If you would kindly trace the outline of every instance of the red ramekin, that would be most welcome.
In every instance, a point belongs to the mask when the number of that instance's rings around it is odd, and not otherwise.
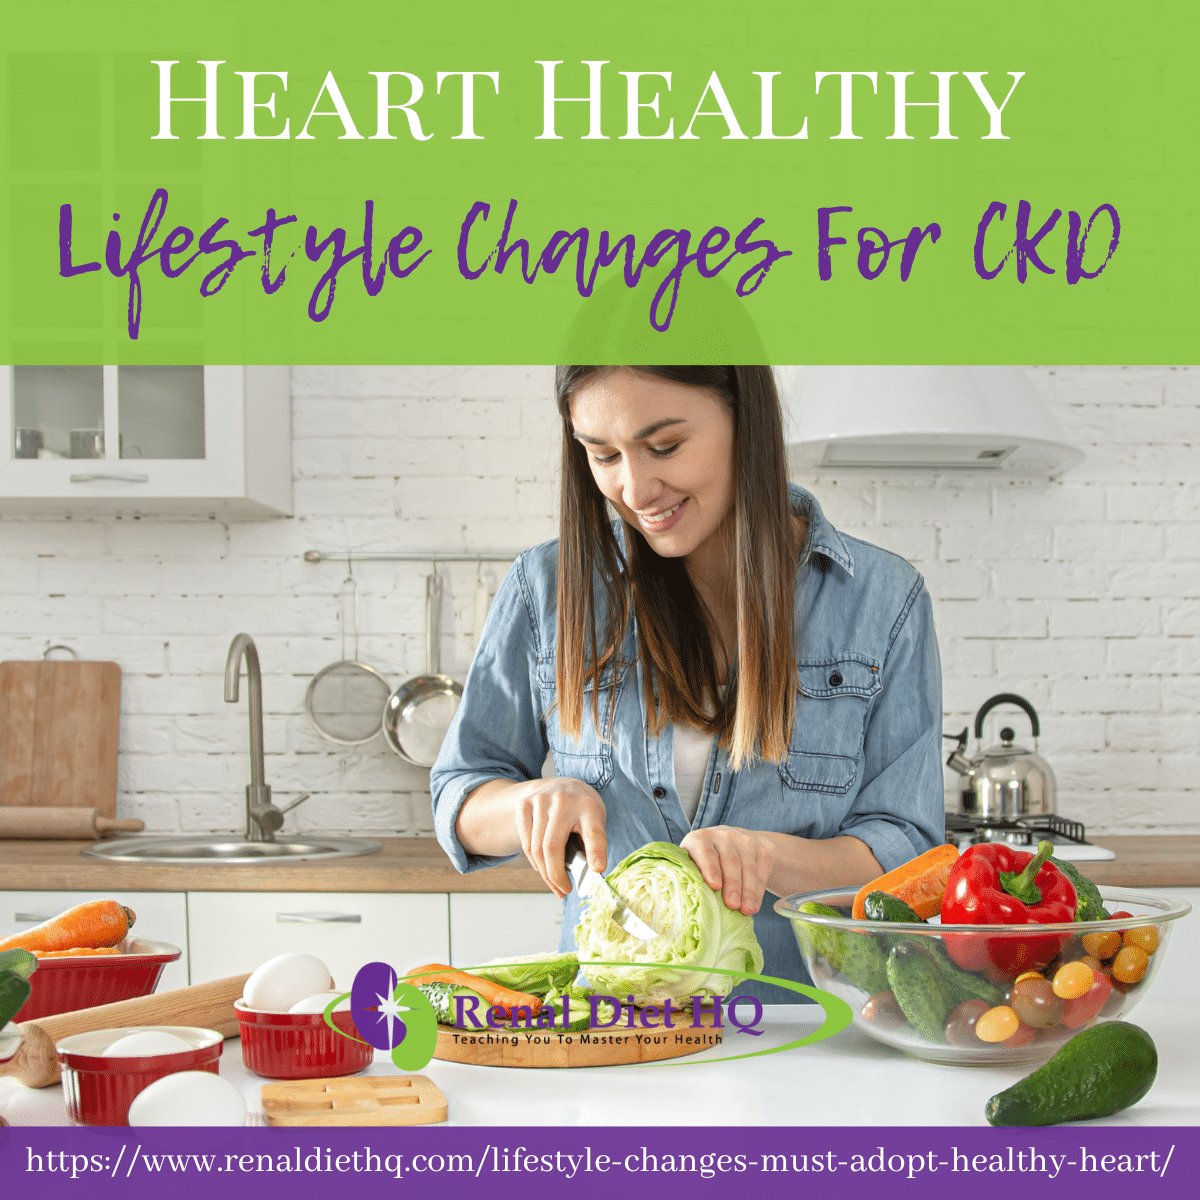
[[[64,1096],[70,1118],[81,1125],[127,1126],[130,1103],[143,1089],[162,1077],[179,1072],[200,1070],[218,1074],[218,1060],[222,1051],[223,1035],[216,1031],[193,1027],[146,1026],[116,1028],[72,1035],[57,1043],[54,1049],[61,1067]],[[123,1035],[149,1029],[174,1034],[191,1043],[194,1049],[168,1054],[140,1057],[105,1057],[102,1051]]]
[[[164,942],[133,938],[124,943],[120,953],[112,955],[84,956],[39,959],[37,968],[30,977],[31,995],[13,1019],[20,1022],[148,995],[155,990],[166,963],[175,961],[182,955],[180,948]]]
[[[273,1079],[295,1079],[333,1077],[353,1074],[365,1069],[373,1060],[374,1048],[360,1039],[350,1011],[333,1012],[332,1021],[349,1037],[335,1032],[327,1026],[321,1013],[301,1014],[256,1011],[245,1008],[240,1000],[233,1004],[240,1028],[242,1059],[247,1069],[260,1076]]]

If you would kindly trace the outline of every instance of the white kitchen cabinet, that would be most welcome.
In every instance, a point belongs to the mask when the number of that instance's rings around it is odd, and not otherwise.
[[[272,366],[13,366],[0,368],[8,430],[0,457],[0,513],[165,515],[236,520],[266,519],[292,513],[289,368]]]
[[[133,935],[174,945],[183,951],[179,960],[166,964],[156,990],[163,991],[188,985],[188,927],[186,898],[183,893],[151,892],[133,892],[122,890],[116,895],[110,892],[46,891],[0,891],[0,937],[23,931],[76,905],[96,899],[117,899],[136,913]]]
[[[187,894],[191,980],[193,984],[251,971],[275,955],[290,952],[305,952],[320,958],[329,968],[337,987],[349,990],[358,968],[371,961],[384,961],[400,971],[432,961],[447,962],[449,951],[447,894],[236,892],[194,892]]]
[[[517,893],[451,893],[449,897],[451,964],[460,968],[478,965],[491,959],[557,950],[562,926],[562,902],[549,892],[535,894]]]

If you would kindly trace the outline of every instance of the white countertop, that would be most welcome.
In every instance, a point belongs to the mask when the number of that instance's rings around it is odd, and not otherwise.
[[[818,1024],[823,1012],[816,1006],[767,1006],[761,1038],[729,1032],[723,1046],[668,1063],[571,1071],[487,1068],[434,1060],[424,1071],[446,1094],[452,1125],[605,1126],[856,1126],[889,1125],[940,1126],[984,1125],[985,1100],[1030,1072],[1033,1067],[971,1068],[926,1064],[878,1043],[851,1028],[823,1042],[778,1054],[720,1063],[708,1061],[732,1054],[765,1050],[802,1036]],[[1159,1052],[1158,1079],[1148,1096],[1136,1106],[1096,1123],[1147,1126],[1200,1125],[1200,1057],[1195,1034],[1200,1017],[1200,999],[1145,999],[1129,1019],[1151,1033]],[[69,1125],[60,1086],[32,1090],[8,1078],[0,1078],[0,1113],[13,1125]],[[225,1042],[219,1072],[243,1090],[255,1124],[260,1122],[259,1090],[264,1081],[244,1070],[237,1038]],[[398,1074],[387,1055],[380,1052],[366,1074]]]

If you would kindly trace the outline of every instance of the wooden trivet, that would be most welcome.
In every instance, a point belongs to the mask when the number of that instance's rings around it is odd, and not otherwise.
[[[266,1124],[276,1126],[371,1126],[425,1124],[447,1120],[447,1099],[438,1087],[427,1077],[418,1074],[403,1076],[348,1077],[281,1082],[262,1085],[261,1098]]]

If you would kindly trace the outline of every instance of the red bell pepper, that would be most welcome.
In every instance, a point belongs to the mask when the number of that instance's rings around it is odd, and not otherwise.
[[[1050,841],[1042,841],[1035,856],[1002,843],[986,843],[970,847],[958,859],[949,875],[941,913],[942,924],[1018,925],[1073,922],[1078,898],[1070,879],[1048,860],[1054,849]],[[944,939],[948,953],[960,967],[970,971],[983,971],[993,978],[1013,979],[1025,971],[1042,969],[1055,958],[1070,933],[1029,936],[1011,934],[988,937],[946,934]]]

